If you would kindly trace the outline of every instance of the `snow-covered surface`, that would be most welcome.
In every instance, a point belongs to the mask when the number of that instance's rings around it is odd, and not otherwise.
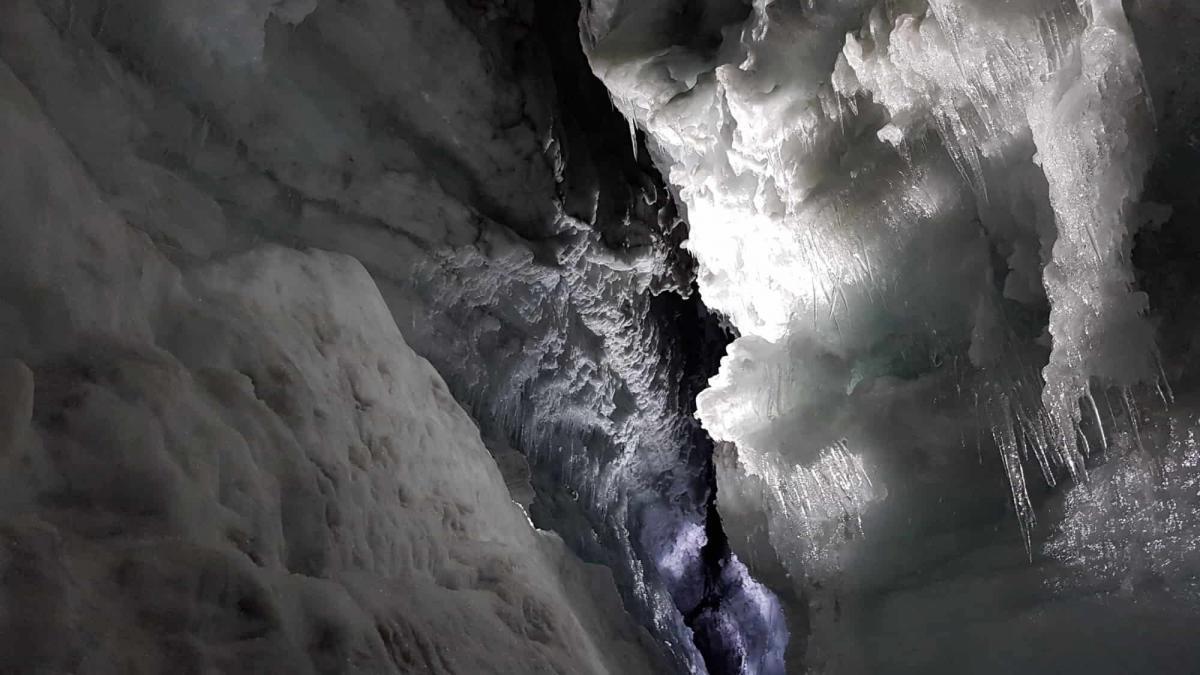
[[[1155,667],[1187,673],[1198,655],[1171,622],[1198,615],[1191,505],[1177,501],[1192,479],[1188,407],[1171,407],[1170,361],[1161,357],[1154,328],[1189,336],[1194,321],[1153,319],[1131,255],[1139,230],[1153,231],[1172,216],[1172,208],[1142,201],[1147,174],[1156,158],[1156,124],[1168,124],[1175,143],[1195,136],[1180,129],[1196,116],[1187,61],[1194,52],[1195,11],[1185,2],[1126,2],[1133,24],[1118,0],[773,0],[701,2],[607,0],[594,2],[580,29],[593,67],[617,104],[649,137],[657,160],[686,205],[701,292],[741,333],[699,402],[699,417],[713,436],[737,448],[721,465],[719,500],[741,554],[790,601],[795,637],[788,667],[830,672],[908,672],[956,661],[974,673],[1094,666],[1107,673]],[[1061,581],[1062,569],[1145,585],[1123,560],[1148,537],[1170,554],[1157,573],[1166,589],[1143,607],[1130,594],[1101,600],[1089,595],[1104,584]],[[1102,647],[1083,645],[1052,625],[1089,616],[1120,636]],[[1131,515],[1104,526],[1131,484],[1149,480],[1137,509],[1159,512],[1156,530]],[[1160,640],[1141,633],[1144,620],[1164,630]],[[1003,635],[992,650],[981,646],[987,633]],[[1125,648],[1152,655],[1113,658]],[[1174,441],[1148,438],[1170,427]],[[1131,447],[1149,455],[1125,463]]]
[[[365,672],[549,673],[662,672],[654,641],[623,612],[609,572],[577,561],[556,536],[534,530],[511,497],[475,426],[432,367],[406,345],[372,279],[358,262],[344,255],[267,246],[209,262],[175,266],[110,206],[11,69],[0,66],[0,322],[0,421],[0,482],[0,668],[6,672]]]

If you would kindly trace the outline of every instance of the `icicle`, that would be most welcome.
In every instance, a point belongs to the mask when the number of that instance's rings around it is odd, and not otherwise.
[[[1131,430],[1135,437],[1139,449],[1141,453],[1145,454],[1145,449],[1142,442],[1138,417],[1138,410],[1131,391],[1127,387],[1121,389],[1122,393],[1122,398],[1125,404],[1129,417],[1131,426]]]
[[[1012,423],[1011,411],[1007,397],[1002,395],[1000,403],[1003,421],[1000,425],[993,427],[993,433],[1008,480],[1013,501],[1014,509],[1027,555],[1032,563],[1032,540],[1031,529],[1035,522],[1034,510],[1030,500],[1020,459],[1016,436]]]
[[[1156,353],[1155,360],[1159,373],[1159,381],[1161,384],[1160,392],[1161,394],[1164,387],[1168,406],[1174,403],[1174,394],[1169,380],[1165,372],[1160,355]]]
[[[1085,397],[1089,402],[1092,411],[1096,421],[1098,431],[1104,451],[1108,449],[1107,437],[1101,417],[1090,387],[1086,391]]]

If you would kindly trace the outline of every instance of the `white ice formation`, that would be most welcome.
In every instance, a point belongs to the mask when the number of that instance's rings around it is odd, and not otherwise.
[[[1134,540],[1119,524],[1098,535],[1086,500],[1122,500],[1101,487],[1078,488],[1066,498],[1074,511],[1051,546],[1034,518],[1049,488],[1087,484],[1090,466],[1123,453],[1157,425],[1183,423],[1160,412],[1172,397],[1131,255],[1142,226],[1163,224],[1171,209],[1143,202],[1143,185],[1154,160],[1159,123],[1174,125],[1191,112],[1154,105],[1145,53],[1163,67],[1158,94],[1192,91],[1190,76],[1172,62],[1195,53],[1183,26],[1196,26],[1195,9],[1170,0],[1123,3],[1116,0],[719,0],[704,2],[604,0],[593,2],[580,28],[590,61],[618,106],[647,136],[654,155],[688,211],[689,249],[699,261],[699,287],[707,304],[728,316],[741,334],[699,401],[698,416],[713,437],[737,449],[721,466],[719,504],[739,551],[794,602],[792,667],[827,672],[900,672],[930,668],[962,649],[972,672],[1015,672],[1020,662],[1038,671],[1083,648],[1061,645],[1017,604],[998,604],[989,587],[1002,572],[976,573],[955,556],[992,557],[1013,542],[1039,564],[1070,562],[1073,541],[1089,540],[1088,557]],[[983,501],[998,494],[984,470],[1004,478],[1021,534],[999,543],[969,534],[968,523],[988,522]],[[914,645],[902,624],[935,614],[939,584],[962,592],[929,631],[956,645],[941,652]],[[1197,572],[1188,525],[1161,529],[1157,545],[1189,552],[1166,578],[1168,587]],[[991,628],[1026,636],[1032,655],[1010,659],[978,649]],[[1083,658],[1113,667],[1109,657],[1128,636]],[[1124,628],[1136,624],[1126,598],[1111,618]],[[1013,571],[1025,589],[1046,575]],[[1161,507],[1185,521],[1193,511]],[[1086,614],[1075,604],[1064,615]]]

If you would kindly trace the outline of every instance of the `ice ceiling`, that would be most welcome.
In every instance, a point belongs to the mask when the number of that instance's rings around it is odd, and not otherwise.
[[[1174,400],[1147,293],[1137,279],[1132,252],[1139,231],[1157,232],[1173,209],[1144,197],[1160,131],[1180,112],[1158,108],[1139,45],[1185,14],[1167,2],[1125,3],[1144,29],[1136,36],[1120,0],[865,0],[625,2],[594,1],[581,27],[590,62],[620,108],[649,139],[654,156],[685,203],[704,302],[729,317],[740,333],[699,402],[698,416],[712,436],[733,448],[720,470],[722,514],[760,531],[742,534],[744,557],[772,557],[808,614],[807,665],[845,672],[930,663],[911,645],[895,655],[906,629],[873,625],[883,615],[917,621],[934,605],[928,589],[889,599],[876,575],[918,585],[959,584],[963,603],[982,603],[965,626],[943,631],[972,646],[991,626],[1020,634],[1036,622],[1021,607],[993,608],[989,584],[956,567],[986,546],[950,541],[978,500],[962,493],[965,479],[985,467],[1004,479],[1017,544],[1063,597],[1101,577],[1137,587],[1140,570],[1194,603],[1195,554],[1194,414]],[[1038,529],[1039,511],[1066,492],[1063,521]],[[919,553],[893,540],[922,536],[939,553]],[[999,673],[1037,659],[997,655]],[[913,509],[900,529],[880,511]],[[1194,76],[1175,67],[1172,97]],[[1059,566],[1076,570],[1072,583],[1057,579]],[[1145,50],[1164,63],[1161,44]]]

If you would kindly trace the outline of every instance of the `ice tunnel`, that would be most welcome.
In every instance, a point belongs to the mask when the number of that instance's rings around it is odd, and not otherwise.
[[[0,0],[0,674],[308,673],[823,675],[1200,673],[1200,314],[1200,6],[1186,0]]]

